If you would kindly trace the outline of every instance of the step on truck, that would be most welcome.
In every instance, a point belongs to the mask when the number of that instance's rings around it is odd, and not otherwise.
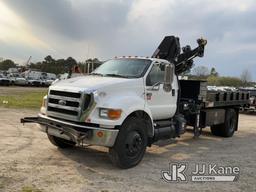
[[[111,161],[120,168],[129,168],[137,165],[143,158],[146,148],[159,140],[170,139],[180,136],[185,133],[187,126],[192,126],[195,138],[199,136],[203,128],[210,126],[213,135],[224,137],[231,137],[238,128],[239,108],[249,102],[249,93],[244,91],[228,92],[207,91],[207,84],[203,81],[179,80],[178,76],[191,68],[195,57],[203,57],[207,41],[201,38],[197,40],[198,46],[192,50],[190,46],[180,47],[179,38],[172,36],[166,36],[151,57],[121,57],[108,60],[90,74],[86,76],[57,81],[49,87],[48,93],[43,99],[42,106],[39,114],[35,117],[26,117],[21,119],[21,123],[38,123],[49,139],[52,144],[60,148],[95,145],[108,147]]]

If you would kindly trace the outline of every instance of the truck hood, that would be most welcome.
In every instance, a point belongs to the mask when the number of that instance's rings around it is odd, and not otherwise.
[[[136,79],[119,78],[113,77],[106,77],[89,75],[87,76],[82,76],[68,79],[64,80],[60,80],[53,84],[50,88],[57,89],[75,90],[78,91],[91,91],[96,90],[101,88],[105,88],[109,86],[112,86],[118,84],[127,84],[125,83],[136,81]]]

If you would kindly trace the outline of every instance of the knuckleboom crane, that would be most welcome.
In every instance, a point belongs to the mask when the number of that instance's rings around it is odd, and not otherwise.
[[[192,50],[190,45],[186,45],[186,46],[182,48],[182,54],[180,45],[179,38],[174,36],[166,36],[155,51],[152,56],[152,58],[158,58],[167,60],[175,65],[175,71],[177,75],[178,75],[190,69],[193,65],[193,59],[196,57],[203,57],[204,55],[204,48],[208,41],[202,38],[201,38],[197,40],[198,45],[199,46],[193,49]]]

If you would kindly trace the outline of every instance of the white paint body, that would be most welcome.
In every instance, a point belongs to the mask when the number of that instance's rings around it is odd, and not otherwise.
[[[122,124],[127,117],[132,113],[136,111],[143,111],[148,114],[152,121],[162,119],[168,119],[174,116],[177,108],[178,84],[176,75],[174,73],[172,87],[173,91],[167,92],[163,90],[163,83],[159,85],[159,90],[152,90],[152,86],[146,86],[146,78],[152,67],[156,62],[161,63],[170,64],[168,61],[159,59],[151,59],[152,63],[143,77],[131,79],[124,78],[108,77],[97,76],[91,75],[78,77],[65,80],[59,81],[52,85],[50,89],[66,91],[77,91],[90,93],[94,92],[94,97],[97,104],[96,105],[87,118],[92,123],[113,127]],[[116,120],[104,119],[99,116],[99,109],[101,108],[121,109],[122,113],[120,118]],[[149,99],[148,95],[152,95]]]

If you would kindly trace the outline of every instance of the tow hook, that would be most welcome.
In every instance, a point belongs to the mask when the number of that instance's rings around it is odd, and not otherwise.
[[[87,133],[83,134],[79,134],[77,137],[77,144],[79,145],[83,145],[83,141],[84,139],[88,139],[92,137],[92,131],[88,131]]]

